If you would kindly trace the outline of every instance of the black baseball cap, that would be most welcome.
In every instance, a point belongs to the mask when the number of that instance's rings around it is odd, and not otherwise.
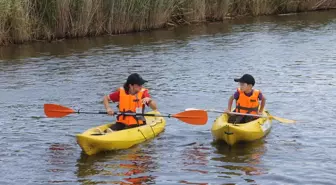
[[[248,74],[244,74],[241,78],[235,78],[234,80],[235,82],[239,82],[243,83],[252,84],[253,87],[255,83],[255,80],[252,75]]]
[[[130,75],[129,75],[127,79],[127,82],[125,83],[132,84],[143,85],[145,83],[149,81],[144,80],[138,73],[134,73]]]

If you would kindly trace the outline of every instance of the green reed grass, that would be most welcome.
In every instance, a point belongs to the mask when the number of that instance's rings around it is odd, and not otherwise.
[[[103,34],[115,34],[153,29],[171,25],[188,24],[197,22],[212,21],[220,21],[227,18],[233,18],[237,16],[253,16],[274,14],[296,12],[332,8],[336,8],[336,2],[333,0],[0,0],[0,45],[5,45],[11,43],[21,43],[26,41],[43,40],[49,40],[78,37],[102,35]]]

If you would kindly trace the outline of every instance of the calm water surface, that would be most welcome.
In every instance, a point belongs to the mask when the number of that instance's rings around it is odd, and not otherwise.
[[[64,41],[51,43],[37,43],[4,47],[0,48],[0,146],[0,184],[141,184],[323,184],[335,184],[335,172],[336,158],[334,112],[336,93],[336,11],[329,11],[256,18],[247,18],[217,23],[195,25],[165,30],[116,36]],[[147,85],[153,98],[157,101],[161,112],[166,113],[177,113],[189,107],[225,109],[229,97],[238,85],[232,79],[246,73],[253,74],[257,82],[255,88],[261,89],[267,100],[267,109],[274,115],[285,118],[298,120],[298,124],[282,124],[276,121],[270,134],[262,140],[248,144],[241,144],[231,148],[222,143],[213,143],[210,130],[213,121],[219,114],[209,113],[208,125],[194,126],[169,118],[165,132],[155,139],[126,150],[103,153],[89,157],[83,154],[75,139],[75,135],[95,126],[112,121],[112,117],[101,115],[73,115],[58,119],[46,119],[43,112],[43,103],[57,103],[76,109],[91,111],[103,110],[102,96],[111,92],[124,83],[129,73],[137,72],[150,82]]]

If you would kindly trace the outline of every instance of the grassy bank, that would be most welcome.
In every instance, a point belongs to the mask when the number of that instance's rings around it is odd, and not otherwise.
[[[171,25],[187,24],[196,22],[213,21],[219,21],[230,17],[245,16],[254,16],[315,10],[332,8],[336,8],[336,4],[335,0],[116,0],[118,1],[110,0],[0,0],[0,45],[5,45],[11,43],[21,43],[26,41],[49,40],[107,34],[114,34],[153,29]]]

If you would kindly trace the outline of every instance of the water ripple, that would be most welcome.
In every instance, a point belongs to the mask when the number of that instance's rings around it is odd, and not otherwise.
[[[0,154],[0,184],[186,184],[334,184],[335,179],[334,172],[336,148],[333,144],[335,130],[333,123],[336,117],[332,108],[336,97],[336,56],[334,51],[336,18],[333,11],[242,19],[216,23],[186,26],[174,29],[99,38],[77,39],[56,43],[35,43],[22,46],[1,48],[0,73],[0,143],[2,147]],[[257,142],[230,147],[223,143],[212,143],[211,123],[219,114],[209,113],[209,124],[198,127],[183,123],[175,119],[168,119],[166,130],[156,138],[126,150],[102,153],[94,156],[87,156],[82,153],[75,140],[75,134],[80,133],[91,127],[111,121],[115,118],[101,115],[70,115],[61,119],[46,118],[43,112],[43,103],[56,103],[82,110],[103,110],[102,99],[104,95],[113,91],[124,83],[129,73],[138,72],[149,81],[146,85],[152,96],[158,103],[160,111],[164,113],[177,113],[188,107],[226,109],[228,98],[238,86],[232,79],[249,72],[256,77],[256,88],[261,89],[267,100],[267,109],[275,116],[298,120],[297,124],[292,125],[275,122],[271,133],[265,138]]]

